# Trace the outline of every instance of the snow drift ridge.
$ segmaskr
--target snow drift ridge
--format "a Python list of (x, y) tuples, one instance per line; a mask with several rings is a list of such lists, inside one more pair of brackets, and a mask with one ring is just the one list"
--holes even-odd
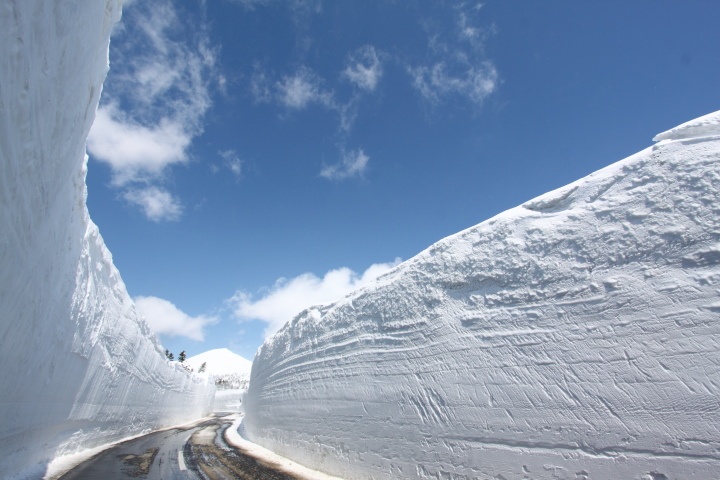
[(661, 142), (561, 189), (548, 193), (439, 242), (366, 287), (330, 306), (307, 309), (263, 345), (254, 360), (246, 403), (245, 431), (253, 441), (306, 465), (351, 479), (380, 478), (713, 478), (720, 467), (720, 300), (720, 111), (656, 136)]

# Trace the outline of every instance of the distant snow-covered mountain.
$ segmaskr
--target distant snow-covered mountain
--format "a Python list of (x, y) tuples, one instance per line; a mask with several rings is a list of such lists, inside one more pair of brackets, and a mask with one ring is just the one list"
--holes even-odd
[[(246, 389), (248, 384), (252, 362), (226, 348), (220, 348), (207, 351), (189, 358), (183, 363), (191, 368), (194, 372), (202, 377), (206, 377), (210, 376), (214, 377), (218, 389)], [(203, 365), (205, 365), (204, 371), (200, 372)]]

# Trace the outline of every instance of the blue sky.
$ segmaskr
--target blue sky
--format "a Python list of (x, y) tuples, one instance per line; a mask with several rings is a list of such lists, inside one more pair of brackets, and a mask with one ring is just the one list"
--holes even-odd
[(307, 304), (334, 300), (440, 239), (648, 147), (656, 133), (720, 108), (720, 2), (712, 0), (502, 1), (473, 2), (272, 0), (126, 1), (122, 22), (111, 39), (111, 68), (89, 141), (88, 204), (130, 292), (167, 349), (192, 355), (223, 346), (251, 359), (263, 339)]

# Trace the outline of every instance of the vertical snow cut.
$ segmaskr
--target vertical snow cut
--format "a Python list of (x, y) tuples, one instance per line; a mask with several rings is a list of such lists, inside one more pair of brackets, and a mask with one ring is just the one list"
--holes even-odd
[(656, 136), (659, 143), (574, 183), (537, 198), (439, 242), (366, 287), (332, 305), (307, 309), (264, 343), (254, 360), (246, 403), (245, 429), (251, 440), (303, 464), (350, 479), (431, 478), (577, 479), (588, 478), (715, 478), (720, 467), (720, 118), (720, 111)]
[(120, 17), (121, 0), (71, 0), (60, 2), (25, 0), (0, 4), (0, 56), (4, 62), (0, 74), (0, 366), (0, 478), (41, 477), (49, 461), (57, 456), (96, 446), (148, 430), (179, 423), (202, 416), (212, 403), (213, 387), (166, 362), (159, 347), (132, 302), (97, 229), (87, 214), (85, 177), (86, 169), (85, 141), (93, 120), (108, 65), (109, 32)]

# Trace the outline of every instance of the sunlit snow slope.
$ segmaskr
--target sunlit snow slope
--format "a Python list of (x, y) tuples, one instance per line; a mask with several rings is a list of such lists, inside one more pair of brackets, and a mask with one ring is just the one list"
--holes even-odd
[(107, 56), (110, 31), (120, 15), (120, 2), (95, 0), (20, 0), (0, 3), (0, 245), (0, 469), (0, 478), (41, 477), (48, 461), (58, 455), (112, 441), (133, 434), (202, 416), (212, 398), (212, 387), (167, 362), (133, 304), (94, 223), (89, 220), (85, 200), (85, 140), (93, 120), (108, 63)]
[(205, 375), (222, 376), (229, 376), (236, 377), (240, 380), (249, 377), (252, 362), (226, 348), (220, 348), (207, 351), (186, 359), (185, 364), (197, 372), (205, 364)]
[[(189, 358), (185, 361), (185, 365), (189, 367), (198, 375), (214, 383), (217, 388), (213, 404), (213, 411), (221, 412), (237, 411), (241, 409), (242, 399), (247, 389), (249, 381), (252, 362), (226, 348), (220, 348), (207, 351)], [(204, 364), (205, 368), (203, 372), (199, 372)]]
[(362, 290), (333, 305), (304, 311), (261, 347), (254, 362), (246, 406), (245, 430), (252, 440), (307, 465), (349, 478), (569, 478), (617, 479), (716, 478), (720, 469), (720, 111), (659, 135), (654, 146), (565, 187), (549, 193), (441, 241)]

